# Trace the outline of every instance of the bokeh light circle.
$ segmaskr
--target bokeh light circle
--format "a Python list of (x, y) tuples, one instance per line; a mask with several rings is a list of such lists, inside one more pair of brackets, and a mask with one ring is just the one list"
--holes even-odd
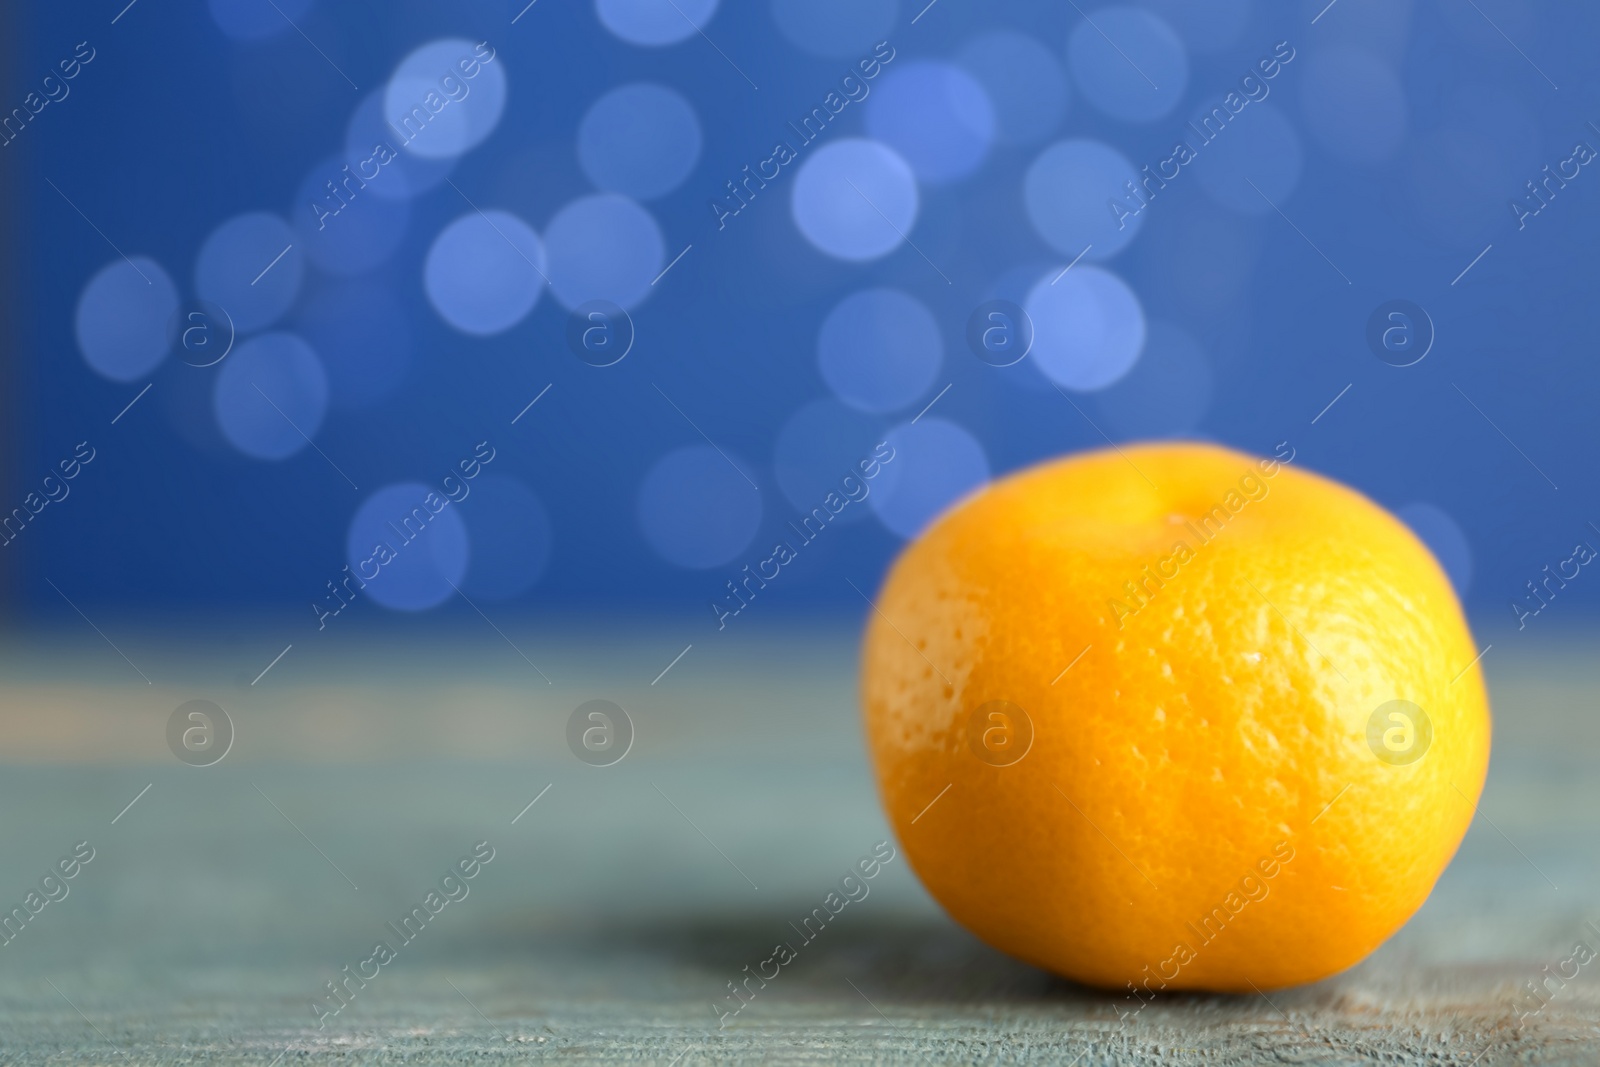
[(1404, 145), (1407, 128), (1407, 105), (1404, 87), (1393, 69), (1379, 57), (1364, 49), (1337, 45), (1311, 53), (1306, 60), (1306, 68), (1298, 74), (1301, 106), (1306, 125), (1319, 144), (1336, 158), (1359, 164), (1379, 163), (1393, 156)]
[(589, 301), (606, 300), (628, 310), (638, 305), (649, 294), (652, 283), (665, 265), (665, 245), (659, 226), (648, 211), (627, 197), (606, 193), (581, 198), (564, 206), (550, 221), (544, 234), (550, 285), (559, 302), (570, 311)]
[(237, 331), (244, 333), (257, 331), (277, 321), (290, 308), (299, 292), (304, 272), (304, 256), (288, 223), (279, 216), (264, 212), (254, 212), (235, 216), (214, 229), (201, 246), (195, 269), (195, 290), (198, 296), (225, 309)]
[(368, 409), (389, 397), (404, 383), (412, 367), (414, 328), (410, 306), (400, 300), (392, 286), (378, 279), (329, 280), (308, 287), (308, 295), (296, 317), (298, 330), (323, 360), (330, 387), (330, 403), (335, 407)]
[(672, 564), (685, 568), (704, 569), (729, 563), (749, 546), (761, 522), (762, 498), (749, 475), (749, 468), (733, 456), (708, 445), (691, 445), (666, 454), (651, 466), (638, 490), (637, 515), (646, 541), (657, 554)]
[(915, 422), (898, 425), (886, 433), (893, 459), (883, 464), (877, 482), (867, 500), (883, 525), (902, 538), (913, 538), (948, 507), (988, 482), (992, 473), (982, 445), (967, 431), (952, 421), (929, 415)]
[(431, 304), (446, 322), (462, 332), (473, 336), (489, 336), (505, 331), (520, 322), (536, 305), (546, 279), (545, 251), (536, 233), (517, 216), (502, 210), (465, 213), (443, 229), (430, 247), (424, 267), (424, 287)]
[(657, 47), (675, 44), (697, 35), (711, 19), (718, 7), (718, 0), (596, 0), (596, 11), (602, 25), (617, 37), (631, 44), (646, 47)]
[(866, 261), (880, 258), (897, 248), (910, 233), (919, 211), (919, 194), (912, 169), (900, 155), (877, 141), (861, 138), (846, 138), (823, 147), (806, 159), (795, 178), (790, 209), (796, 225), (808, 242), (827, 255), (847, 261)]
[(866, 132), (902, 156), (919, 179), (930, 184), (952, 183), (972, 173), (982, 164), (995, 138), (996, 111), (981, 83), (960, 66), (941, 61), (919, 60), (899, 66), (885, 73), (865, 103)]
[(818, 337), (818, 362), (823, 379), (840, 399), (863, 412), (888, 412), (912, 403), (932, 384), (942, 362), (943, 346), (937, 321), (923, 304), (899, 289), (873, 289), (851, 294), (833, 308), (823, 322)]
[(453, 156), (436, 159), (427, 159), (401, 149), (403, 137), (386, 123), (384, 111), (385, 89), (378, 89), (368, 94), (356, 108), (346, 127), (345, 156), (353, 171), (367, 183), (365, 191), (386, 200), (408, 200), (441, 184), (454, 169), (459, 157)]
[(458, 506), (441, 489), (416, 482), (403, 482), (384, 487), (370, 494), (351, 519), (346, 538), (346, 552), (350, 573), (365, 585), (359, 591), (383, 607), (403, 611), (423, 611), (437, 606), (454, 596), (466, 573), (471, 555), (469, 535)]
[(1281, 209), (1300, 181), (1304, 156), (1301, 141), (1292, 124), (1273, 103), (1250, 103), (1211, 143), (1200, 149), (1201, 157), (1187, 166), (1196, 171), (1200, 188), (1219, 205), (1242, 215), (1266, 215)]
[(993, 105), (999, 139), (1015, 144), (1026, 145), (1041, 142), (1055, 132), (1066, 113), (1070, 95), (1065, 71), (1052, 52), (1035, 39), (1012, 30), (993, 30), (976, 37), (957, 56), (959, 63), (980, 82)]
[(436, 160), (458, 157), (485, 140), (500, 121), (508, 93), (503, 58), (490, 46), (460, 38), (446, 38), (426, 43), (403, 58), (386, 84), (382, 114), (403, 151), (423, 159)]
[(1024, 307), (1034, 324), (1035, 334), (1032, 358), (1044, 374), (1058, 384), (1081, 392), (1103, 389), (1125, 375), (1138, 359), (1146, 341), (1146, 323), (1138, 297), (1119, 276), (1102, 268), (1080, 264), (1054, 281), (1047, 277), (1039, 281), (1030, 292)]
[(1081, 254), (1089, 261), (1101, 261), (1116, 255), (1136, 236), (1143, 223), (1142, 212), (1120, 218), (1110, 210), (1109, 201), (1126, 197), (1126, 183), (1138, 181), (1139, 174), (1123, 154), (1097, 140), (1061, 140), (1046, 148), (1029, 167), (1024, 178), (1024, 198), (1028, 216), (1037, 234), (1058, 252), (1074, 258)]
[(533, 587), (546, 571), (552, 549), (552, 523), (546, 506), (523, 482), (513, 477), (485, 473), (469, 484), (471, 489), (459, 506), (471, 537), (471, 564), (462, 587), (471, 596), (488, 600), (509, 600)]
[(1211, 363), (1201, 345), (1185, 331), (1169, 323), (1155, 320), (1148, 322), (1145, 346), (1135, 365), (1123, 377), (1097, 394), (1095, 400), (1109, 430), (1124, 439), (1173, 437), (1190, 433), (1200, 425), (1213, 396), (1214, 376)]
[(1474, 570), (1472, 549), (1462, 528), (1446, 511), (1431, 503), (1417, 502), (1396, 509), (1396, 514), (1431, 551), (1449, 577), (1458, 597), (1465, 597), (1471, 585)]
[(886, 39), (895, 25), (899, 11), (898, 0), (772, 0), (771, 11), (775, 23), (786, 38), (798, 48), (823, 58), (848, 59), (867, 57), (874, 45)]
[(700, 123), (688, 100), (671, 88), (653, 83), (634, 83), (612, 89), (593, 103), (579, 122), (577, 151), (579, 162), (586, 176), (597, 188), (641, 199), (661, 196), (680, 186), (696, 165), (703, 145)]
[[(864, 492), (870, 495), (880, 468), (873, 457), (874, 446), (884, 440), (883, 425), (875, 418), (829, 397), (804, 404), (785, 423), (775, 439), (773, 464), (775, 478), (787, 502), (802, 515), (823, 504), (829, 492), (854, 502)], [(833, 517), (848, 523), (866, 517), (866, 508), (847, 506)], [(863, 461), (875, 477), (864, 478)]]
[(1111, 6), (1090, 11), (1074, 28), (1068, 44), (1069, 64), (1083, 94), (1097, 109), (1118, 120), (1145, 123), (1166, 116), (1183, 97), (1188, 81), (1189, 66), (1182, 40), (1162, 18), (1145, 9), (1129, 6)]
[(307, 448), (317, 433), (327, 410), (329, 393), (326, 374), (318, 356), (301, 337), (284, 331), (258, 335), (239, 344), (221, 366), (213, 389), (213, 409), (224, 438), (242, 453), (255, 459), (282, 460)]
[(169, 327), (180, 306), (177, 289), (165, 271), (154, 261), (144, 256), (115, 260), (96, 272), (85, 286), (75, 308), (74, 325), (77, 344), (90, 367), (106, 378), (120, 382), (132, 381), (152, 371), (164, 360), (170, 350)]

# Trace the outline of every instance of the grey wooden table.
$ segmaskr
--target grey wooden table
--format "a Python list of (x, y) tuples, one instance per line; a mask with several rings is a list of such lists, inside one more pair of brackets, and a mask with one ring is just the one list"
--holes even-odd
[[(1167, 995), (1126, 1020), (1122, 998), (1068, 984), (991, 951), (945, 919), (899, 859), (735, 1015), (725, 997), (823, 897), (846, 868), (887, 834), (862, 751), (854, 699), (854, 634), (793, 631), (712, 636), (654, 630), (487, 633), (484, 639), (303, 643), (250, 685), (283, 642), (255, 634), (180, 635), (124, 626), (117, 635), (125, 661), (90, 633), (7, 643), (0, 655), (0, 905), (12, 908), (82, 840), (95, 855), (0, 948), (0, 1063), (51, 1063), (876, 1062), (1593, 1064), (1600, 1061), (1600, 992), (1589, 964), (1519, 1023), (1520, 988), (1563, 962), (1600, 917), (1598, 664), (1584, 635), (1501, 635), (1485, 660), (1496, 707), (1496, 749), (1481, 815), (1429, 903), (1401, 933), (1357, 969), (1317, 985), (1261, 997)], [(565, 727), (574, 707), (596, 697), (622, 704), (636, 726), (632, 751), (613, 767), (589, 767), (568, 750)], [(227, 757), (209, 768), (179, 763), (165, 740), (171, 711), (189, 699), (211, 699), (227, 709), (237, 734)], [(495, 855), (405, 942), (392, 930), (456, 862), (486, 840)], [(386, 963), (369, 962), (379, 939), (400, 947)], [(328, 1000), (328, 982), (344, 979), (345, 1001)]]

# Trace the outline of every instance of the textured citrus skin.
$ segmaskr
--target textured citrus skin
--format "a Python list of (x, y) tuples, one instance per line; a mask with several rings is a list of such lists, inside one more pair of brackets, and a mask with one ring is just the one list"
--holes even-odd
[[(1425, 900), (1471, 822), (1487, 768), (1491, 722), (1476, 650), (1447, 576), (1403, 523), (1353, 490), (1294, 466), (1289, 444), (1267, 460), (1201, 444), (1164, 444), (1090, 453), (1042, 465), (997, 482), (938, 519), (894, 564), (871, 615), (862, 656), (866, 727), (882, 799), (909, 861), (926, 887), (956, 920), (994, 947), (1075, 980), (1147, 996), (1164, 987), (1250, 992), (1318, 980), (1358, 963), (1401, 926)], [(1414, 763), (1381, 760), (1368, 740), (1369, 717), (1393, 699), (1414, 701), (1432, 723), (1432, 742)], [(1009, 767), (977, 756), (970, 721), (978, 708), (997, 699), (1019, 707), (1033, 726), (1031, 748)], [(1013, 759), (1026, 731), (1013, 713), (990, 738)]]

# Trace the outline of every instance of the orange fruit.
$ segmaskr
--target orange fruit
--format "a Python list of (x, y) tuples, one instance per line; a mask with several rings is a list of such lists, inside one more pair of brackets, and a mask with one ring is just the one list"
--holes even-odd
[(1405, 525), (1354, 490), (1296, 467), (1287, 442), (1270, 459), (1184, 442), (1101, 451), (1044, 464), (992, 484), (942, 516), (896, 560), (870, 616), (863, 651), (863, 708), (880, 794), (907, 858), (927, 889), (956, 920), (994, 947), (1076, 981), (1121, 989), (1141, 1003), (1163, 987), (1249, 992), (1317, 980), (1356, 964), (1396, 931), (1427, 897), (1473, 818), (1487, 767), (1491, 722), (1476, 649), (1446, 574)]

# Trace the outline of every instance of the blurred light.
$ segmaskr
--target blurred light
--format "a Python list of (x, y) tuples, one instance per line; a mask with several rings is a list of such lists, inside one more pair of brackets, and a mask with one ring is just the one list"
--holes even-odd
[(762, 517), (761, 494), (734, 460), (708, 445), (693, 445), (668, 453), (651, 466), (639, 489), (637, 504), (639, 521), (646, 541), (665, 560), (680, 567), (702, 569), (722, 565), (734, 559), (753, 541)]
[[(1041, 278), (1047, 281), (1060, 275), (1061, 264), (1052, 265), (1043, 261), (1028, 263), (1010, 268), (984, 289), (983, 300), (1004, 300), (1025, 308), (1028, 295)], [(1039, 368), (1030, 346), (1029, 355), (1017, 363), (1004, 367), (988, 366), (983, 369), (984, 376), (995, 376), (1007, 384), (1033, 392), (1054, 392), (1054, 386)], [(1030, 316), (1029, 327), (1031, 332), (1032, 324)]]
[(1471, 584), (1474, 569), (1471, 549), (1465, 534), (1453, 518), (1442, 509), (1430, 503), (1416, 502), (1397, 509), (1397, 515), (1431, 551), (1451, 580), (1458, 597), (1465, 597)]
[(235, 40), (258, 41), (292, 31), (293, 21), (302, 18), (311, 7), (313, 0), (208, 0), (208, 6), (214, 22), (225, 35)]
[(320, 280), (312, 286), (298, 316), (299, 330), (324, 361), (334, 407), (369, 408), (388, 397), (403, 383), (409, 373), (413, 351), (413, 326), (409, 307), (398, 299), (390, 285), (374, 279)]
[(146, 257), (116, 260), (95, 273), (85, 286), (75, 310), (75, 334), (80, 349), (90, 368), (112, 381), (127, 382), (143, 376), (159, 365), (169, 352), (174, 315), (179, 311), (179, 295), (171, 279), (157, 263)]
[(836, 259), (864, 261), (880, 258), (898, 247), (910, 232), (918, 214), (919, 196), (912, 170), (903, 158), (880, 142), (859, 138), (846, 138), (821, 148), (804, 162), (795, 180), (791, 204), (792, 217), (803, 236), (815, 247)]
[(1131, 163), (1120, 152), (1096, 140), (1063, 140), (1050, 145), (1033, 161), (1024, 178), (1024, 197), (1029, 218), (1036, 232), (1055, 250), (1072, 258), (1082, 254), (1090, 261), (1106, 260), (1122, 250), (1142, 227), (1142, 214), (1118, 220), (1108, 206), (1110, 199), (1125, 196), (1126, 185), (1140, 177)]
[(1066, 74), (1052, 52), (1031, 37), (1011, 30), (993, 30), (975, 38), (958, 54), (959, 63), (976, 77), (992, 102), (1000, 139), (1011, 143), (1027, 145), (1040, 142), (1054, 133), (1066, 113), (1069, 96)]
[(552, 528), (549, 513), (538, 497), (517, 478), (486, 473), (471, 483), (471, 490), (460, 506), (471, 536), (471, 565), (462, 588), (472, 596), (490, 600), (508, 600), (520, 595), (532, 587), (545, 572), (551, 554)]
[[(798, 511), (807, 512), (822, 503), (829, 492), (838, 493), (846, 475), (861, 479), (860, 461), (871, 459), (874, 445), (885, 439), (880, 421), (831, 398), (812, 401), (795, 412), (778, 432), (774, 447), (774, 475), (788, 503)], [(846, 508), (834, 516), (851, 523), (865, 517), (865, 509)]]
[(782, 33), (792, 44), (809, 53), (826, 58), (842, 59), (864, 57), (873, 45), (887, 38), (898, 17), (899, 9), (898, 0), (771, 0), (772, 17)]
[(1177, 31), (1189, 47), (1197, 51), (1208, 52), (1218, 51), (1236, 43), (1250, 23), (1252, 12), (1251, 0), (1207, 0), (1203, 5), (1190, 0), (1139, 0), (1140, 5), (1154, 11)]
[(631, 44), (650, 47), (674, 44), (696, 35), (711, 19), (717, 8), (717, 0), (596, 0), (596, 10), (600, 21), (611, 33)]
[(368, 192), (386, 200), (408, 200), (440, 184), (454, 169), (459, 157), (451, 156), (440, 159), (427, 159), (400, 149), (403, 137), (384, 120), (384, 88), (367, 95), (352, 115), (346, 129), (345, 154), (353, 171), (371, 175), (376, 168), (377, 176), (368, 181)]
[(1213, 372), (1205, 351), (1189, 334), (1163, 321), (1150, 321), (1142, 355), (1126, 375), (1096, 395), (1096, 402), (1110, 427), (1121, 438), (1161, 438), (1188, 434), (1199, 425), (1209, 406), (1213, 391)]
[(545, 281), (544, 249), (536, 233), (519, 218), (509, 212), (492, 210), (464, 214), (444, 228), (430, 247), (424, 267), (424, 288), (434, 309), (452, 326), (468, 335), (487, 336), (503, 332), (520, 322), (537, 303)]
[(942, 359), (942, 342), (937, 322), (924, 305), (898, 289), (872, 289), (849, 295), (831, 310), (819, 330), (818, 357), (822, 378), (840, 399), (863, 412), (888, 412), (908, 405), (921, 396), (937, 376)]
[(1055, 281), (1044, 277), (1029, 293), (1025, 307), (1036, 328), (1032, 356), (1046, 376), (1068, 389), (1090, 391), (1104, 388), (1124, 376), (1139, 358), (1147, 337), (1144, 316), (1136, 294), (1116, 275), (1101, 268), (1079, 264)]
[(1197, 171), (1197, 179), (1204, 192), (1221, 206), (1244, 215), (1270, 214), (1283, 205), (1297, 185), (1302, 172), (1303, 152), (1298, 134), (1276, 106), (1270, 103), (1253, 103), (1231, 121), (1215, 139), (1199, 149), (1199, 158), (1187, 165)]
[(545, 240), (550, 285), (555, 296), (569, 311), (591, 300), (606, 300), (629, 310), (642, 302), (665, 264), (664, 240), (656, 221), (648, 211), (632, 200), (616, 194), (599, 194), (578, 199), (561, 208), (547, 226)]
[(354, 514), (347, 533), (346, 546), (350, 572), (366, 585), (359, 591), (382, 606), (395, 610), (420, 611), (438, 606), (454, 595), (466, 572), (471, 553), (466, 527), (456, 507), (440, 489), (413, 482), (391, 484), (371, 494)]
[(1101, 7), (1088, 14), (1073, 30), (1068, 47), (1069, 64), (1084, 96), (1101, 111), (1123, 121), (1148, 122), (1168, 114), (1183, 97), (1190, 71), (1182, 41), (1165, 21), (1148, 11), (1132, 6)]
[(212, 231), (200, 249), (195, 270), (195, 290), (198, 296), (223, 307), (239, 333), (253, 332), (274, 323), (290, 308), (299, 292), (304, 271), (303, 253), (293, 246), (297, 239), (287, 222), (280, 217), (263, 211), (235, 216)]
[(319, 358), (306, 342), (290, 332), (265, 333), (239, 344), (222, 365), (214, 386), (213, 408), (224, 437), (238, 450), (255, 459), (282, 460), (306, 448), (320, 427), (328, 405), (328, 380)]
[(1341, 160), (1361, 164), (1377, 163), (1392, 157), (1404, 143), (1407, 123), (1407, 105), (1404, 90), (1397, 75), (1384, 61), (1366, 50), (1341, 45), (1311, 53), (1299, 78), (1301, 102), (1307, 125), (1324, 149)]
[(961, 67), (945, 62), (923, 60), (899, 66), (886, 74), (866, 102), (865, 125), (868, 133), (901, 155), (919, 179), (932, 184), (949, 183), (968, 176), (982, 164), (994, 139), (996, 120), (994, 107), (979, 81)]
[(661, 196), (678, 187), (693, 170), (702, 148), (702, 130), (693, 108), (683, 96), (670, 88), (652, 83), (634, 83), (615, 88), (595, 101), (584, 115), (578, 128), (578, 159), (587, 177), (600, 189), (642, 199)]
[(431, 42), (412, 51), (398, 64), (385, 89), (383, 115), (398, 148), (422, 159), (437, 160), (459, 156), (481, 143), (499, 123), (508, 92), (502, 59), (491, 49), (463, 38), (447, 38)]
[(895, 451), (891, 461), (883, 464), (877, 482), (867, 500), (882, 523), (901, 538), (911, 539), (954, 503), (990, 481), (990, 466), (981, 444), (963, 428), (947, 420), (931, 415), (911, 424), (901, 424), (888, 431), (887, 438)]
[(387, 261), (399, 247), (406, 234), (411, 211), (405, 202), (375, 196), (354, 166), (335, 156), (315, 166), (302, 182), (292, 207), (291, 218), (306, 254), (315, 266), (332, 275), (355, 276), (372, 270)]

